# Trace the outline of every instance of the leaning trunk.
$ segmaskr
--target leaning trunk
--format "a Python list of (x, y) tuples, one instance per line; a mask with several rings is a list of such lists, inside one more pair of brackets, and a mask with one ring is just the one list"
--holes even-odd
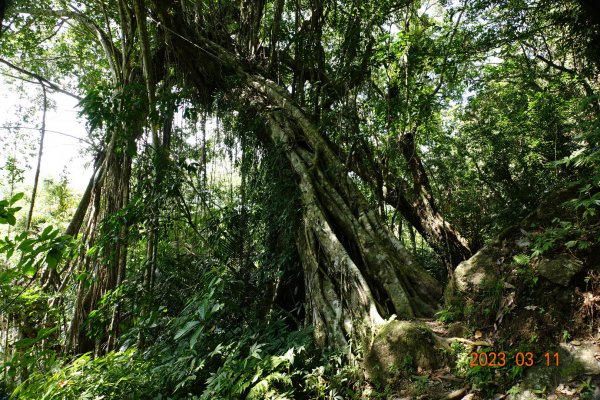
[(304, 271), (308, 322), (314, 326), (317, 340), (320, 344), (340, 348), (348, 344), (349, 338), (368, 339), (377, 325), (393, 314), (401, 318), (430, 317), (436, 310), (441, 293), (438, 283), (423, 269), (386, 228), (376, 211), (371, 209), (335, 154), (313, 125), (285, 94), (273, 82), (250, 76), (250, 85), (265, 96), (265, 100), (280, 107), (280, 111), (268, 112), (267, 119), (272, 141), (286, 144), (288, 157), (298, 179), (303, 207), (303, 231), (299, 234), (298, 247)]
[(397, 210), (408, 223), (413, 226), (445, 263), (449, 273), (461, 262), (471, 257), (472, 251), (467, 241), (453, 224), (444, 218), (436, 204), (425, 168), (420, 157), (416, 151), (413, 134), (408, 132), (398, 144), (409, 167), (409, 172), (413, 180), (412, 185), (391, 172), (386, 165), (374, 161), (376, 156), (366, 144), (356, 147), (349, 157), (345, 157), (348, 161), (348, 167), (366, 182), (377, 182), (379, 187), (375, 190), (375, 194), (382, 200)]
[(440, 213), (435, 202), (428, 175), (416, 148), (414, 132), (406, 132), (400, 140), (400, 147), (407, 163), (413, 180), (412, 196), (414, 199), (409, 210), (403, 211), (402, 207), (398, 208), (404, 215), (412, 214), (417, 221), (414, 225), (432, 246), (437, 253), (441, 254), (447, 265), (450, 274), (461, 261), (468, 259), (471, 255), (471, 251), (467, 242), (460, 234)]

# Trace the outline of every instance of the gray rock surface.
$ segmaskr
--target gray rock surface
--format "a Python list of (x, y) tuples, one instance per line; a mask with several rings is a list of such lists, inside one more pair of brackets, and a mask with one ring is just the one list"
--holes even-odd
[(566, 287), (569, 285), (571, 278), (583, 268), (583, 263), (579, 260), (564, 253), (553, 258), (542, 258), (538, 263), (536, 267), (538, 273), (545, 278), (555, 283)]
[(366, 371), (370, 379), (379, 384), (384, 384), (394, 379), (400, 374), (411, 374), (419, 368), (425, 370), (432, 370), (441, 367), (445, 362), (443, 354), (437, 347), (435, 338), (431, 330), (425, 324), (414, 322), (393, 320), (382, 326), (376, 336), (365, 358)]
[(480, 250), (471, 258), (460, 263), (455, 270), (453, 278), (454, 288), (460, 292), (467, 293), (478, 293), (492, 289), (499, 279), (498, 268), (500, 254), (497, 248), (497, 243), (492, 243), (485, 246)]
[(600, 362), (597, 357), (600, 357), (600, 346), (590, 341), (573, 341), (580, 344), (576, 345), (569, 343), (561, 343), (559, 348), (555, 351), (559, 353), (559, 366), (547, 366), (543, 363), (530, 368), (526, 372), (522, 385), (525, 389), (533, 389), (545, 387), (552, 388), (582, 375), (600, 375)]

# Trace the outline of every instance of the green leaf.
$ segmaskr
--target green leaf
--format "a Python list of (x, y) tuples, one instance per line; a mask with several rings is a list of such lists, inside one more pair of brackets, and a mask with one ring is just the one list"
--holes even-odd
[(14, 342), (14, 346), (18, 349), (23, 349), (31, 346), (37, 342), (38, 340), (34, 338), (24, 338)]
[(513, 260), (519, 265), (526, 265), (529, 263), (530, 259), (530, 257), (524, 254), (518, 254), (513, 257)]
[(191, 350), (195, 345), (199, 337), (203, 332), (203, 328), (201, 327), (195, 331), (192, 335), (190, 339), (190, 340), (189, 346)]
[(210, 357), (212, 357), (218, 354), (221, 354), (224, 347), (222, 343), (219, 343), (212, 352), (207, 355)]
[(37, 339), (43, 339), (47, 337), (58, 329), (58, 327), (53, 327), (51, 328), (43, 328), (39, 330), (36, 336)]
[(9, 205), (12, 205), (18, 201), (23, 198), (24, 194), (23, 192), (19, 192), (12, 197), (9, 202)]
[(51, 226), (47, 226), (43, 231), (40, 236), (42, 237), (40, 238), (47, 238), (52, 230), (54, 228)]
[(54, 248), (47, 253), (46, 258), (46, 262), (49, 268), (54, 269), (55, 269), (61, 257), (61, 252)]
[(23, 252), (29, 252), (32, 246), (31, 245), (36, 242), (35, 241), (34, 239), (25, 239), (19, 244), (18, 249), (19, 250)]
[(34, 265), (28, 264), (23, 268), (23, 272), (27, 277), (32, 278), (35, 274), (37, 271), (37, 270)]
[(14, 226), (16, 223), (16, 218), (11, 214), (7, 214), (5, 217), (6, 220), (9, 225)]
[(174, 341), (179, 339), (183, 336), (185, 335), (195, 327), (200, 324), (200, 321), (194, 321), (188, 321), (182, 328), (177, 331), (174, 337)]

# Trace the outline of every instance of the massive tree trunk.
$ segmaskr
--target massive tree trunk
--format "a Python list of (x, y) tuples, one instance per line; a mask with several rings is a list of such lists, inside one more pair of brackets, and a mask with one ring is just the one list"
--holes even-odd
[[(414, 185), (409, 184), (396, 175), (387, 170), (386, 166), (376, 162), (373, 154), (347, 158), (350, 162), (347, 167), (369, 183), (382, 182), (387, 190), (376, 193), (391, 206), (398, 209), (406, 220), (413, 225), (445, 263), (449, 272), (460, 262), (470, 257), (472, 253), (466, 240), (455, 226), (445, 219), (435, 203), (425, 170), (414, 146), (414, 139), (410, 140), (410, 133), (398, 142), (399, 148), (406, 158)], [(179, 53), (178, 61), (183, 71), (187, 73), (187, 78), (198, 87), (200, 96), (210, 93), (228, 78), (238, 75), (238, 69), (251, 69), (246, 60), (248, 56), (244, 51), (239, 57), (234, 52), (234, 43), (224, 40), (215, 48), (216, 44), (209, 39), (214, 33), (199, 34), (203, 27), (194, 27), (187, 23), (182, 10), (175, 5), (168, 11), (169, 6), (155, 1), (153, 8), (166, 23), (163, 30), (165, 37), (170, 40), (175, 53)], [(316, 89), (329, 80), (324, 74), (326, 70), (320, 42), (321, 19), (323, 3), (315, 2), (311, 11), (310, 27), (306, 34), (312, 37), (305, 53), (298, 53), (295, 63), (285, 65), (294, 71), (294, 82), (291, 87), (301, 105), (303, 103), (303, 85), (307, 78)], [(257, 3), (256, 8), (244, 13), (246, 19), (242, 24), (240, 37), (246, 37), (252, 25), (255, 30), (262, 17), (259, 12), (261, 3)], [(272, 64), (280, 61), (272, 57), (267, 68), (260, 76), (273, 76), (274, 70), (279, 69)], [(323, 108), (331, 107), (332, 98), (339, 98), (339, 93), (329, 93), (323, 99)], [(362, 61), (358, 76), (364, 77), (368, 71), (366, 67), (369, 57), (365, 56)], [(320, 100), (318, 94), (314, 100), (314, 114), (318, 121)], [(273, 29), (278, 29), (278, 17), (282, 4), (278, 2), (275, 17)], [(360, 82), (362, 77), (343, 84), (353, 86)], [(242, 10), (249, 10), (247, 2), (241, 1)], [(348, 92), (341, 87), (333, 92)], [(273, 37), (271, 47), (276, 47)], [(302, 47), (297, 43), (296, 52)], [(367, 50), (365, 54), (370, 54), (371, 50)], [(330, 82), (323, 87), (331, 86)]]
[(401, 318), (431, 316), (435, 311), (441, 296), (441, 286), (413, 258), (386, 228), (376, 211), (371, 209), (343, 164), (301, 108), (297, 106), (286, 91), (273, 82), (257, 74), (247, 72), (234, 54), (190, 29), (181, 17), (170, 12), (162, 2), (154, 2), (154, 8), (164, 27), (165, 35), (183, 70), (201, 93), (226, 78), (236, 78), (247, 98), (264, 115), (271, 140), (284, 144), (290, 162), (298, 178), (303, 208), (303, 231), (299, 236), (298, 244), (305, 278), (308, 323), (315, 325), (318, 343), (340, 348), (347, 344), (349, 339), (367, 339), (375, 326), (394, 313)]
[[(299, 234), (298, 247), (304, 271), (308, 322), (314, 325), (318, 343), (341, 347), (347, 344), (349, 338), (368, 338), (374, 328), (393, 313), (402, 318), (430, 316), (434, 313), (441, 291), (436, 281), (424, 271), (386, 228), (375, 211), (370, 209), (362, 195), (347, 174), (338, 158), (329, 148), (311, 124), (303, 116), (299, 122), (294, 114), (300, 111), (289, 104), (284, 111), (270, 112), (267, 118), (272, 140), (287, 146), (289, 159), (298, 179), (303, 207), (303, 231)], [(266, 87), (271, 82), (255, 82), (255, 87), (268, 92), (275, 89)], [(282, 96), (278, 105), (283, 105), (286, 99)]]

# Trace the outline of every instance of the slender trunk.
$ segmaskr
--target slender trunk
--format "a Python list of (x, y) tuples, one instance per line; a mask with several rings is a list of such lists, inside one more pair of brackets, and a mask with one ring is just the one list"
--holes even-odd
[(285, 2), (285, 0), (276, 0), (273, 19), (273, 23), (271, 31), (270, 49), (269, 62), (269, 73), (273, 76), (274, 80), (279, 81), (279, 52), (277, 48), (278, 43), (280, 35), (280, 31), (282, 18)]
[[(117, 250), (116, 261), (117, 265), (114, 271), (113, 280), (109, 285), (113, 288), (118, 288), (123, 282), (126, 275), (126, 271), (128, 248), (128, 234), (130, 225), (129, 221), (124, 221), (119, 231), (119, 245)], [(117, 340), (119, 333), (119, 326), (121, 318), (121, 304), (118, 303), (114, 305), (109, 325), (107, 329), (108, 336), (107, 345), (107, 351), (115, 350), (117, 346)], [(129, 203), (130, 192), (129, 183), (131, 172), (131, 159), (128, 157), (123, 166), (124, 170), (121, 183), (122, 202), (123, 208)]]
[[(5, 317), (4, 335), (3, 352), (3, 364), (6, 365), (8, 361), (9, 355), (9, 341), (10, 323), (10, 319), (8, 314), (6, 314)], [(3, 381), (7, 383), (8, 383), (7, 378), (7, 376), (8, 368), (4, 368), (3, 375)]]
[(105, 152), (101, 152), (97, 158), (94, 171), (89, 181), (85, 191), (71, 220), (65, 232), (65, 234), (75, 237), (78, 233), (84, 220), (85, 215), (88, 209), (94, 188), (103, 177), (104, 171), (103, 165)]
[(37, 164), (34, 180), (34, 185), (33, 185), (31, 201), (26, 224), (26, 229), (29, 230), (30, 229), (36, 197), (38, 186), (39, 178), (41, 167), (41, 163), (43, 152), (44, 143), (46, 127), (47, 99), (46, 88), (44, 84), (41, 80), (39, 82), (42, 88), (43, 96), (43, 107), (42, 120), (40, 132), (40, 137)]
[(416, 239), (415, 233), (413, 227), (409, 225), (408, 229), (409, 231), (410, 239), (413, 253), (415, 253), (417, 252)]
[[(43, 97), (43, 106), (39, 145), (37, 164), (35, 173), (30, 205), (26, 223), (26, 230), (30, 230), (32, 221), (39, 183), (39, 178), (41, 171), (41, 165), (43, 154), (46, 129), (46, 119), (48, 103), (46, 87), (42, 80), (38, 79), (40, 85), (42, 89)], [(55, 269), (46, 266), (41, 273), (40, 282), (43, 291), (48, 291), (52, 285), (57, 285), (60, 279)], [(49, 324), (49, 314), (46, 314), (43, 320), (44, 327)], [(43, 347), (45, 342), (42, 342), (42, 349)]]
[[(155, 174), (155, 182), (150, 196), (151, 200), (150, 213), (150, 217), (148, 221), (148, 233), (146, 249), (146, 265), (143, 284), (144, 292), (142, 303), (141, 320), (147, 319), (148, 311), (148, 305), (152, 288), (153, 278), (156, 268), (158, 242), (159, 216), (160, 208), (159, 197), (159, 190), (162, 178), (163, 150), (160, 139), (158, 129), (155, 122), (156, 88), (155, 74), (152, 68), (150, 50), (146, 21), (146, 15), (142, 0), (134, 0), (134, 9), (142, 52), (143, 69), (147, 92), (148, 100), (148, 110), (151, 122), (152, 139)], [(138, 338), (138, 347), (143, 350), (145, 341), (143, 330), (140, 330)]]
[[(144, 290), (142, 302), (141, 320), (145, 320), (148, 316), (150, 303), (154, 284), (154, 278), (157, 269), (158, 241), (158, 234), (160, 227), (160, 211), (162, 207), (161, 200), (161, 191), (170, 151), (173, 119), (175, 106), (172, 103), (171, 107), (163, 117), (162, 122), (162, 142), (157, 134), (153, 136), (153, 144), (154, 172), (155, 176), (153, 185), (150, 195), (151, 200), (150, 215), (148, 222), (148, 235), (146, 245), (146, 266), (143, 279), (143, 286)], [(138, 335), (138, 346), (141, 350), (145, 347), (145, 335), (141, 328)]]
[[(97, 161), (97, 172), (90, 182), (75, 214), (67, 230), (67, 234), (76, 235), (80, 230), (82, 225), (86, 224), (82, 237), (87, 250), (97, 248), (93, 255), (84, 250), (69, 272), (77, 271), (87, 277), (79, 283), (73, 314), (68, 329), (65, 353), (81, 353), (94, 350), (98, 354), (115, 347), (120, 315), (117, 304), (104, 308), (105, 315), (100, 320), (107, 321), (93, 327), (96, 337), (90, 338), (87, 334), (90, 330), (89, 314), (99, 307), (101, 298), (111, 292), (123, 281), (126, 271), (129, 222), (121, 216), (129, 202), (129, 197), (132, 157), (135, 152), (135, 142), (141, 135), (147, 112), (133, 120), (118, 120), (110, 134), (109, 142)], [(145, 14), (142, 0), (134, 0), (132, 9), (124, 0), (118, 0), (120, 38), (114, 38), (111, 31), (109, 18), (105, 10), (106, 33), (97, 24), (90, 24), (82, 14), (77, 14), (77, 20), (100, 40), (111, 69), (116, 100), (124, 93), (120, 91), (138, 84), (146, 83), (149, 104), (154, 104), (154, 80)], [(132, 59), (135, 43), (138, 36), (142, 55), (143, 83), (134, 72), (136, 67)], [(127, 106), (120, 100), (114, 108), (115, 116), (123, 115)], [(63, 279), (62, 288), (67, 281)], [(120, 48), (115, 44), (118, 39)]]
[[(64, 349), (64, 354), (76, 354), (80, 348), (87, 347), (87, 345), (82, 345), (80, 333), (86, 314), (86, 300), (88, 292), (86, 279), (78, 283), (74, 307), (73, 314), (70, 320), (66, 335), (66, 343)], [(82, 236), (82, 242), (87, 244), (87, 251), (96, 240), (97, 225), (100, 214), (101, 203), (100, 201), (103, 187), (104, 179), (103, 179), (93, 186), (93, 192), (89, 206), (86, 211), (86, 226)], [(87, 274), (92, 263), (91, 257), (84, 252), (73, 266), (78, 272)], [(84, 335), (83, 339), (88, 340)], [(63, 285), (67, 282), (63, 280)]]
[(240, 6), (240, 27), (239, 44), (242, 54), (250, 58), (254, 58), (258, 45), (259, 32), (265, 3), (265, 0), (242, 0)]
[(82, 353), (94, 350), (101, 353), (115, 346), (115, 333), (118, 327), (118, 315), (111, 310), (108, 316), (109, 323), (104, 327), (95, 327), (99, 336), (91, 340), (87, 335), (90, 329), (86, 326), (90, 312), (98, 307), (100, 299), (106, 294), (115, 289), (119, 283), (120, 277), (124, 277), (126, 266), (126, 254), (128, 225), (125, 223), (114, 231), (110, 231), (110, 225), (102, 225), (107, 221), (109, 216), (114, 216), (126, 207), (129, 199), (129, 184), (131, 172), (131, 158), (127, 149), (135, 138), (129, 136), (124, 144), (118, 145), (126, 147), (117, 151), (117, 139), (120, 135), (116, 131), (112, 136), (106, 150), (106, 156), (103, 164), (99, 169), (104, 172), (100, 181), (95, 184), (91, 196), (87, 213), (87, 226), (82, 239), (87, 245), (88, 249), (97, 244), (97, 230), (102, 226), (106, 229), (101, 234), (115, 237), (114, 242), (104, 245), (98, 254), (90, 255), (84, 252), (78, 262), (80, 271), (88, 274), (92, 282), (89, 287), (84, 281), (79, 284), (74, 310), (68, 332), (66, 351), (70, 353)]

